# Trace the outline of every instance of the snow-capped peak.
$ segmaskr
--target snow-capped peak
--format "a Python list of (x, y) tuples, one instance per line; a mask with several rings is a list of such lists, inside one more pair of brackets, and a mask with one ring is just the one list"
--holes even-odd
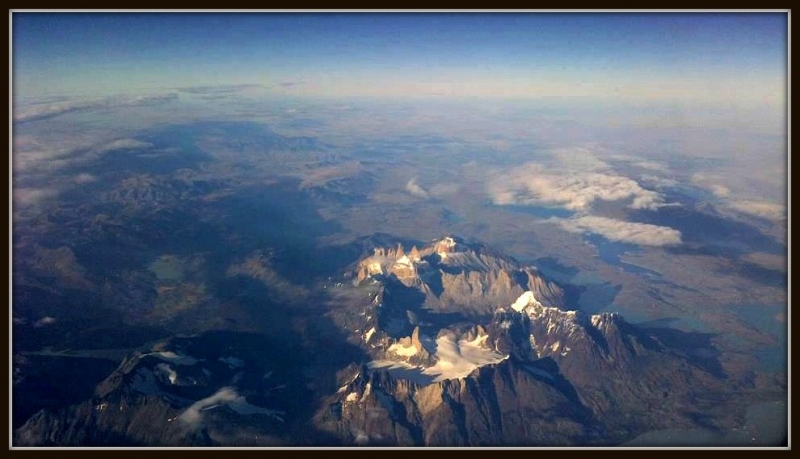
[(518, 312), (521, 312), (530, 305), (539, 306), (541, 307), (542, 305), (535, 297), (532, 291), (525, 291), (511, 306), (511, 308)]
[(434, 251), (438, 254), (443, 258), (446, 258), (446, 253), (451, 253), (456, 251), (457, 242), (455, 238), (451, 236), (447, 236), (442, 239), (438, 241), (434, 244)]

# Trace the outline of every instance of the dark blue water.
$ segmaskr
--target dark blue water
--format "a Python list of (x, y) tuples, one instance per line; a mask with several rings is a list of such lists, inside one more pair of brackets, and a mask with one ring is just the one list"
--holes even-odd
[(786, 312), (785, 305), (768, 305), (731, 306), (732, 310), (746, 322), (776, 340), (776, 344), (772, 346), (766, 346), (756, 352), (756, 356), (759, 360), (759, 367), (762, 371), (783, 372), (788, 371), (788, 332), (786, 319), (780, 321), (777, 316), (780, 312)]
[(591, 234), (584, 236), (584, 240), (592, 244), (597, 249), (599, 258), (610, 265), (621, 267), (626, 272), (653, 278), (658, 278), (662, 276), (658, 272), (622, 261), (620, 257), (626, 253), (637, 253), (641, 249), (635, 244), (610, 241), (602, 236)]

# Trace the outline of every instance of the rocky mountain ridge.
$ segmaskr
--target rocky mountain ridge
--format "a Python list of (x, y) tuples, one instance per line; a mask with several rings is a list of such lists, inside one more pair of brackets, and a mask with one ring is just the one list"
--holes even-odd
[(616, 313), (589, 314), (560, 308), (563, 289), (537, 272), (494, 250), (450, 235), (425, 247), (374, 247), (348, 271), (353, 282), (340, 285), (341, 298), (361, 299), (341, 306), (360, 321), (345, 331), (362, 356), (341, 370), (331, 385), (321, 384), (311, 348), (303, 350), (304, 359), (280, 340), (235, 333), (208, 332), (187, 337), (173, 337), (143, 353), (131, 355), (96, 388), (93, 398), (61, 410), (41, 410), (13, 434), (14, 445), (167, 445), (178, 446), (247, 445), (520, 446), (617, 445), (648, 431), (671, 428), (732, 428), (742, 416), (744, 404), (719, 404), (719, 394), (725, 393), (725, 375), (717, 374), (670, 347), (649, 331), (629, 323)]

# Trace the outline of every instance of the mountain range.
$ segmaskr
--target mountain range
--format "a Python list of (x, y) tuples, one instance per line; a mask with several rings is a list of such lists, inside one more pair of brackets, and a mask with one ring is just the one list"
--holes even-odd
[(370, 247), (329, 286), (338, 291), (329, 314), (356, 349), (341, 360), (335, 375), (320, 366), (319, 350), (275, 336), (250, 332), (213, 330), (167, 337), (130, 354), (94, 388), (92, 396), (66, 407), (41, 409), (13, 433), (13, 445), (199, 446), (352, 445), (393, 446), (506, 446), (619, 445), (649, 431), (671, 428), (731, 429), (741, 421), (746, 400), (739, 400), (712, 357), (700, 358), (674, 345), (676, 329), (668, 341), (656, 330), (631, 324), (615, 312), (590, 314), (566, 307), (566, 287), (547, 279), (539, 270), (480, 243), (449, 235), (423, 246), (410, 246), (380, 238), (384, 245)]

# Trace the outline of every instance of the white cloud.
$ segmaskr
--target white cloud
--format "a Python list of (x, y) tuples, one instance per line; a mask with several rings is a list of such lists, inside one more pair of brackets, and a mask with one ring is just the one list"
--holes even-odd
[(94, 175), (86, 173), (81, 173), (74, 177), (74, 181), (77, 183), (81, 184), (90, 183), (97, 181), (97, 179)]
[(16, 188), (12, 190), (13, 204), (16, 207), (22, 207), (22, 208), (35, 206), (48, 199), (52, 198), (58, 194), (56, 190), (45, 188)]
[(103, 109), (128, 106), (151, 105), (178, 99), (178, 96), (174, 94), (166, 94), (164, 95), (138, 96), (136, 97), (113, 97), (98, 99), (62, 101), (54, 103), (44, 103), (25, 106), (15, 110), (13, 117), (15, 122), (19, 123), (45, 119), (72, 112), (85, 111), (96, 109)]
[(561, 165), (571, 171), (585, 172), (586, 171), (599, 171), (609, 169), (609, 165), (605, 162), (597, 158), (594, 151), (599, 147), (593, 146), (592, 149), (581, 147), (573, 147), (556, 149), (551, 152)]
[(74, 145), (68, 149), (28, 149), (15, 146), (13, 157), (13, 171), (15, 175), (41, 173), (51, 173), (67, 167), (75, 166), (96, 160), (103, 155), (112, 152), (122, 150), (145, 149), (153, 148), (154, 144), (130, 138), (121, 138), (92, 145)]
[(566, 219), (550, 219), (550, 221), (561, 225), (565, 230), (576, 233), (593, 233), (602, 236), (611, 241), (633, 243), (638, 245), (661, 246), (681, 244), (681, 235), (680, 231), (667, 227), (641, 223), (633, 223), (604, 217), (592, 216), (583, 216), (578, 218)]
[(416, 178), (411, 178), (407, 183), (405, 189), (412, 195), (419, 198), (424, 199), (428, 199), (429, 197), (428, 192), (423, 188), (416, 183)]
[(613, 173), (552, 171), (534, 163), (529, 163), (525, 165), (495, 174), (489, 182), (488, 191), (496, 205), (533, 205), (537, 204), (556, 205), (573, 211), (587, 211), (595, 200), (616, 201), (632, 198), (631, 209), (654, 209), (664, 205), (663, 198), (659, 193), (642, 188), (636, 181)]
[(219, 405), (226, 405), (237, 413), (245, 415), (254, 414), (266, 414), (282, 420), (277, 414), (282, 414), (275, 410), (264, 409), (247, 403), (245, 397), (238, 394), (233, 387), (223, 387), (219, 391), (212, 395), (196, 402), (190, 406), (177, 418), (192, 426), (199, 426), (202, 421), (202, 412), (213, 408)]
[(139, 141), (135, 139), (126, 138), (115, 140), (107, 144), (102, 145), (98, 147), (95, 147), (94, 151), (98, 154), (103, 154), (114, 151), (121, 150), (144, 149), (153, 148), (154, 146), (152, 143)]
[(54, 318), (49, 316), (45, 316), (36, 321), (33, 326), (37, 328), (54, 324), (57, 320)]
[(708, 188), (715, 196), (720, 197), (726, 197), (730, 195), (731, 191), (730, 189), (722, 185), (718, 184), (710, 184)]
[(635, 166), (645, 169), (656, 171), (666, 171), (667, 169), (666, 165), (655, 161), (636, 161), (632, 163)]
[(785, 219), (787, 210), (785, 206), (777, 204), (761, 201), (751, 201), (736, 201), (729, 203), (730, 207), (738, 211), (749, 214), (769, 219), (778, 220)]
[[(154, 148), (153, 144), (130, 138), (121, 138), (103, 142), (90, 146), (76, 146), (70, 149), (40, 150), (41, 146), (34, 142), (26, 140), (16, 146), (23, 151), (15, 151), (13, 157), (13, 169), (14, 181), (12, 185), (13, 206), (17, 209), (34, 209), (38, 206), (52, 200), (62, 192), (76, 186), (97, 181), (97, 177), (88, 173), (61, 175), (60, 171), (92, 162), (106, 154), (124, 150), (133, 150)], [(31, 184), (47, 184), (44, 186), (31, 186)]]
[(672, 187), (676, 186), (678, 183), (676, 180), (650, 174), (647, 174), (640, 176), (640, 181), (646, 184), (657, 188)]
[(731, 194), (731, 190), (727, 187), (721, 184), (722, 178), (718, 175), (699, 172), (693, 174), (690, 179), (692, 184), (701, 188), (709, 191), (717, 197), (722, 198), (728, 197)]
[(644, 159), (639, 156), (616, 154), (604, 156), (608, 159), (624, 163), (628, 165), (642, 169), (646, 169), (652, 171), (665, 172), (669, 170), (669, 168), (665, 163), (651, 159)]

